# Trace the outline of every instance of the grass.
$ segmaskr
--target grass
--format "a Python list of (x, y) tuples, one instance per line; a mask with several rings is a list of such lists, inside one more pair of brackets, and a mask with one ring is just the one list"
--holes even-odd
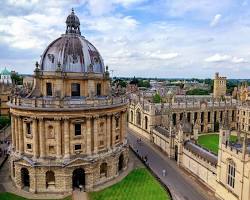
[(126, 177), (120, 182), (116, 184), (101, 191), (95, 192), (90, 193), (89, 196), (90, 196), (90, 200), (169, 200), (171, 199), (169, 195), (156, 179), (150, 174), (148, 170), (144, 168), (139, 168), (141, 169), (136, 169), (129, 173), (130, 174)]
[[(198, 144), (201, 145), (201, 146), (206, 148), (213, 152), (213, 153), (218, 154), (219, 142), (219, 134), (210, 134), (206, 135), (203, 135), (198, 137)], [(238, 136), (235, 136), (231, 135), (230, 140), (231, 141), (236, 141), (237, 137)]]
[[(18, 196), (14, 194), (6, 192), (2, 192), (4, 193), (0, 193), (0, 200), (28, 200), (26, 198)], [(71, 197), (67, 197), (63, 199), (61, 200), (71, 200)]]

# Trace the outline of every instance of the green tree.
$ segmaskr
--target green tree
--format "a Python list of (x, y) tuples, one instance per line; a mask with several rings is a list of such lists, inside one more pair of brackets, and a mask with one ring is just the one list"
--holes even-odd
[(0, 116), (0, 129), (6, 126), (6, 125), (10, 124), (10, 118), (5, 116)]
[(17, 85), (22, 85), (23, 83), (23, 77), (19, 75), (16, 73), (12, 73), (11, 76), (12, 82)]
[(153, 103), (161, 103), (162, 99), (160, 95), (158, 94), (160, 93), (156, 93), (153, 97)]
[(190, 95), (209, 95), (209, 91), (208, 90), (200, 89), (195, 89), (187, 91), (187, 93), (185, 94)]

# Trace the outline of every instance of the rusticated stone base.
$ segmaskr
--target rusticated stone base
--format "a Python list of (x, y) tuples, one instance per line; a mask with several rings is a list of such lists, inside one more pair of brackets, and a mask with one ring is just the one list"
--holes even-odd
[[(33, 193), (65, 193), (73, 191), (73, 186), (77, 186), (77, 181), (79, 181), (86, 191), (90, 191), (96, 186), (104, 183), (118, 176), (123, 171), (127, 169), (128, 159), (128, 146), (122, 146), (108, 153), (98, 155), (98, 158), (81, 158), (71, 159), (66, 162), (43, 162), (39, 163), (37, 162), (33, 162), (32, 159), (25, 157), (20, 157), (16, 155), (11, 155), (10, 164), (11, 177), (15, 184), (17, 188), (25, 189)], [(81, 180), (73, 177), (74, 170), (81, 169), (85, 173)], [(75, 182), (75, 185), (72, 183)]]

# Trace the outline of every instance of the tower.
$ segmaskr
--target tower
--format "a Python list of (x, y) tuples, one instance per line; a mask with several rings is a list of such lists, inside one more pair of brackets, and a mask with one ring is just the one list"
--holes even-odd
[(220, 77), (218, 71), (216, 74), (215, 72), (214, 85), (213, 92), (214, 98), (220, 98), (225, 96), (226, 94), (226, 88), (227, 90), (226, 84), (227, 82), (226, 77)]

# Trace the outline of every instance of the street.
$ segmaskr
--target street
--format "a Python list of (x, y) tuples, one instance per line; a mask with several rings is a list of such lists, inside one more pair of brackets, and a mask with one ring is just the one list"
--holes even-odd
[(168, 159), (167, 156), (155, 149), (150, 142), (143, 139), (139, 142), (137, 141), (139, 137), (134, 133), (128, 129), (128, 140), (130, 145), (140, 156), (147, 157), (147, 162), (153, 172), (161, 179), (164, 184), (168, 187), (175, 198), (173, 199), (184, 200), (212, 200), (216, 199), (212, 194), (208, 192), (209, 190), (204, 187), (200, 186), (198, 182), (192, 179), (192, 177), (185, 173), (177, 166), (175, 161)]

